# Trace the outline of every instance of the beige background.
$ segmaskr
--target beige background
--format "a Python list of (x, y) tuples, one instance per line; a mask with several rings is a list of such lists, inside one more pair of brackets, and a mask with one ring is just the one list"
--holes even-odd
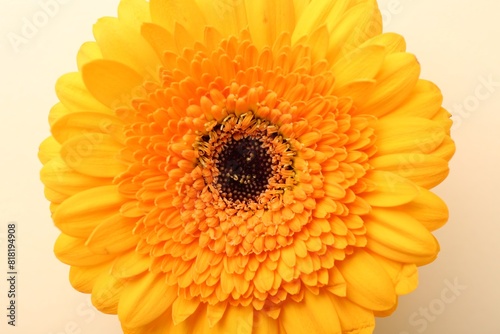
[[(500, 2), (496, 0), (380, 0), (386, 30), (399, 32), (406, 37), (409, 51), (417, 55), (422, 65), (422, 77), (436, 82), (442, 89), (445, 96), (444, 104), (453, 114), (456, 122), (453, 133), (458, 149), (451, 165), (452, 171), (448, 179), (435, 190), (449, 203), (451, 214), (450, 223), (436, 233), (442, 248), (438, 261), (420, 271), (421, 283), (416, 292), (401, 298), (398, 310), (389, 318), (379, 320), (376, 334), (467, 334), (471, 333), (500, 334), (500, 272), (498, 258), (500, 254), (500, 198), (497, 191), (500, 187), (500, 57)], [(91, 38), (91, 27), (98, 17), (115, 14), (118, 1), (79, 0), (61, 0), (51, 7), (51, 16), (43, 14), (43, 6), (56, 0), (27, 1), (13, 0), (0, 0), (0, 281), (0, 333), (78, 334), (121, 333), (116, 317), (103, 315), (90, 306), (88, 296), (77, 293), (70, 286), (67, 278), (68, 268), (56, 260), (52, 253), (53, 243), (58, 234), (49, 217), (48, 208), (38, 176), (40, 165), (36, 157), (39, 142), (48, 135), (47, 112), (57, 100), (54, 91), (54, 84), (59, 75), (76, 69), (75, 56), (81, 43)], [(6, 224), (13, 221), (18, 223), (18, 328), (6, 326), (6, 241)], [(38, 29), (30, 31), (22, 28), (37, 19)], [(12, 44), (13, 33), (24, 39)]]

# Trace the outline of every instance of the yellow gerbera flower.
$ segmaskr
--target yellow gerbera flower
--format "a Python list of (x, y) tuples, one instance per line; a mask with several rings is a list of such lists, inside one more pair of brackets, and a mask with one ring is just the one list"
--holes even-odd
[(218, 0), (121, 0), (117, 18), (101, 18), (94, 27), (95, 42), (86, 42), (78, 53), (78, 71), (61, 76), (55, 87), (60, 101), (50, 112), (51, 136), (41, 144), (42, 177), (55, 224), (62, 232), (55, 245), (56, 256), (70, 267), (70, 281), (77, 290), (92, 294), (93, 304), (104, 313), (118, 314), (124, 333), (373, 333), (374, 317), (388, 315), (396, 306), (398, 296), (414, 290), (417, 284), (417, 267), (435, 260), (439, 247), (431, 232), (444, 224), (449, 216), (444, 202), (430, 191), (448, 175), (448, 162), (454, 152), (448, 112), (441, 107), (442, 95), (433, 83), (419, 79), (420, 67), (415, 57), (405, 51), (405, 40), (395, 33), (382, 33), (380, 13), (375, 0)]

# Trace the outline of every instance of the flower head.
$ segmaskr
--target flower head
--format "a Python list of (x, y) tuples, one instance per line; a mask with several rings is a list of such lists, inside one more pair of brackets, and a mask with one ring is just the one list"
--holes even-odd
[(412, 291), (417, 285), (417, 267), (434, 261), (440, 247), (431, 232), (444, 224), (448, 217), (446, 205), (428, 189), (440, 183), (448, 174), (448, 162), (454, 152), (448, 112), (441, 107), (442, 96), (435, 84), (419, 79), (420, 67), (415, 57), (405, 51), (404, 39), (395, 33), (382, 34), (380, 13), (375, 0), (280, 1), (121, 0), (117, 18), (102, 18), (93, 28), (96, 41), (83, 44), (78, 54), (78, 72), (63, 75), (55, 85), (60, 101), (50, 112), (51, 136), (41, 144), (42, 177), (55, 224), (62, 232), (55, 245), (56, 257), (71, 266), (70, 281), (77, 290), (92, 294), (92, 302), (100, 311), (118, 315), (125, 333), (372, 333), (375, 316), (387, 315), (395, 309), (398, 296)]

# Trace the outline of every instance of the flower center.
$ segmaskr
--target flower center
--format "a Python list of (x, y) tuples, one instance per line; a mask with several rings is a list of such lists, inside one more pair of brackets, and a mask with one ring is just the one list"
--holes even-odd
[(292, 159), (294, 155), (293, 150), (283, 137), (278, 133), (278, 128), (272, 123), (255, 117), (252, 111), (241, 115), (229, 114), (223, 122), (210, 124), (206, 133), (200, 134), (195, 146), (199, 156), (199, 164), (203, 170), (206, 189), (218, 204), (212, 203), (215, 207), (221, 209), (227, 206), (245, 210), (265, 209), (270, 202), (280, 199), (275, 195), (282, 193), (286, 186), (286, 180), (293, 176)]
[(248, 136), (238, 140), (231, 138), (214, 157), (216, 161), (215, 166), (219, 172), (216, 182), (218, 186), (221, 196), (230, 201), (234, 201), (238, 200), (242, 202), (253, 201), (268, 187), (268, 179), (274, 174), (272, 169), (273, 163), (269, 150), (265, 148), (265, 144), (258, 138)]

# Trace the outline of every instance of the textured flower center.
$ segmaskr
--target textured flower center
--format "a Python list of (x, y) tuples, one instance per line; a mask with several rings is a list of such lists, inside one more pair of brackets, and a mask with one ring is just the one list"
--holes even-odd
[(211, 130), (206, 134), (199, 136), (198, 140), (194, 145), (197, 149), (199, 157), (199, 165), (205, 170), (204, 179), (207, 186), (207, 191), (230, 207), (237, 207), (246, 211), (257, 208), (264, 208), (274, 194), (282, 191), (284, 180), (292, 168), (290, 158), (293, 154), (277, 132), (277, 127), (266, 121), (255, 117), (254, 112), (248, 112), (239, 116), (232, 114), (216, 125), (210, 124)]
[(272, 157), (264, 146), (264, 144), (259, 138), (251, 137), (246, 137), (238, 140), (231, 138), (213, 157), (218, 160), (215, 165), (219, 172), (219, 175), (216, 180), (221, 195), (227, 200), (233, 201), (238, 200), (242, 202), (253, 200), (267, 188), (268, 180), (272, 174)]

